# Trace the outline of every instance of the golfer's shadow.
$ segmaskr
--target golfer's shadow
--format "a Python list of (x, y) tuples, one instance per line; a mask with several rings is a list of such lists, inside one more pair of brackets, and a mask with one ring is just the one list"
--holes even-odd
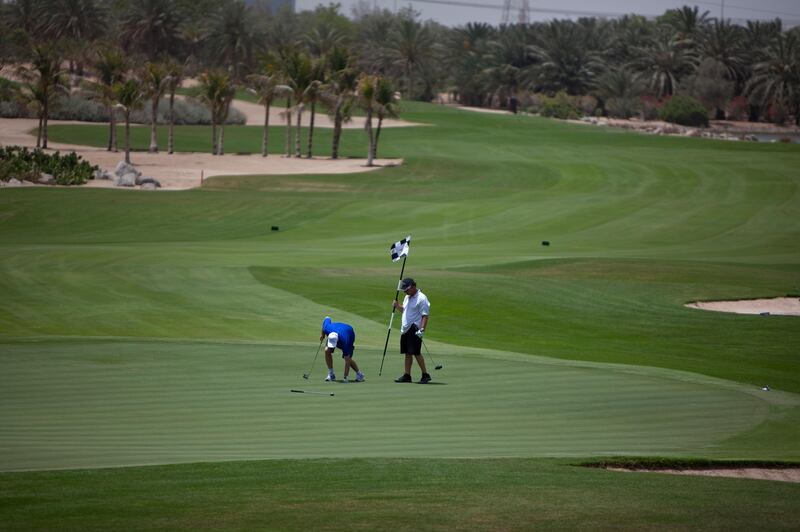
[(421, 384), (426, 386), (441, 385), (446, 385), (449, 383), (443, 382), (435, 381), (431, 381), (427, 383), (421, 383), (417, 382), (413, 384)]

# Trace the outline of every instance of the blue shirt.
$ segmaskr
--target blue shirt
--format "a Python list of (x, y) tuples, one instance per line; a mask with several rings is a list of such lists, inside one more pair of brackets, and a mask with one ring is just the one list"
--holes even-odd
[(331, 317), (326, 317), (322, 324), (322, 330), (324, 334), (328, 335), (333, 332), (337, 333), (338, 339), (336, 346), (338, 348), (342, 351), (344, 355), (352, 355), (354, 349), (355, 335), (353, 327), (346, 323), (332, 322)]

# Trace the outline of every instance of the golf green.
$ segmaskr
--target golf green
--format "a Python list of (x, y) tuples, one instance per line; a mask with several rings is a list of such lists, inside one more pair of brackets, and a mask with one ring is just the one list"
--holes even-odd
[[(763, 392), (721, 381), (666, 370), (561, 361), (508, 353), (461, 349), (432, 342), (429, 346), (444, 369), (435, 373), (432, 385), (395, 384), (392, 377), (401, 372), (401, 361), (392, 344), (382, 376), (377, 376), (381, 352), (374, 349), (357, 350), (357, 358), (368, 377), (365, 383), (325, 383), (321, 356), (309, 381), (302, 378), (312, 361), (316, 345), (73, 340), (22, 343), (3, 347), (0, 378), (2, 470), (79, 468), (253, 459), (329, 457), (492, 457), (634, 455), (698, 455), (730, 457), (746, 451), (725, 442), (799, 409), (794, 395)], [(781, 442), (763, 442), (764, 450), (780, 455)], [(291, 393), (292, 388), (335, 396)]]

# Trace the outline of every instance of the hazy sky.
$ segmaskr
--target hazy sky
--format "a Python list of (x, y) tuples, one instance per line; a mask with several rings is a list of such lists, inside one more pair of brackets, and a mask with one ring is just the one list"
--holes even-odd
[[(558, 18), (574, 18), (578, 16), (606, 14), (610, 16), (626, 13), (634, 13), (644, 15), (660, 15), (667, 9), (688, 5), (697, 5), (701, 11), (708, 11), (712, 17), (720, 17), (724, 3), (724, 17), (738, 21), (745, 20), (782, 18), (786, 27), (800, 25), (800, 0), (709, 0), (705, 1), (671, 0), (528, 0), (531, 21)], [(495, 25), (501, 23), (504, 3), (509, 1), (512, 7), (512, 22), (516, 20), (523, 0), (340, 0), (343, 14), (351, 15), (352, 8), (360, 3), (393, 10), (409, 6), (420, 12), (423, 20), (432, 19), (449, 26), (461, 25), (470, 22), (485, 22)], [(300, 10), (313, 9), (315, 5), (333, 3), (326, 0), (296, 0), (296, 8)]]

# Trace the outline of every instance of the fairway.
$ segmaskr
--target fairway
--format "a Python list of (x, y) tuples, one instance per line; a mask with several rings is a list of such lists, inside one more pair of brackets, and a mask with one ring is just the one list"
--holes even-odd
[[(403, 166), (350, 175), (238, 176), (208, 179), (201, 189), (177, 192), (25, 188), (0, 191), (0, 496), (15, 507), (16, 528), (48, 528), (63, 518), (73, 528), (104, 528), (104, 492), (113, 492), (121, 529), (137, 525), (153, 528), (192, 527), (218, 504), (221, 528), (257, 528), (265, 508), (275, 506), (276, 528), (350, 528), (348, 513), (300, 522), (296, 513), (336, 513), (338, 492), (352, 495), (365, 528), (380, 528), (423, 505), (420, 515), (395, 528), (522, 528), (509, 509), (546, 528), (612, 526), (619, 515), (632, 519), (630, 528), (691, 527), (713, 513), (718, 529), (740, 525), (791, 529), (798, 485), (726, 479), (664, 479), (575, 468), (576, 463), (608, 456), (800, 461), (800, 322), (797, 317), (736, 315), (685, 308), (689, 301), (784, 296), (800, 292), (800, 147), (644, 136), (529, 117), (482, 115), (422, 103), (404, 103), (402, 119), (430, 125), (382, 132), (380, 156), (404, 158)], [(414, 237), (405, 270), (432, 302), (425, 342), (437, 363), (432, 385), (394, 384), (402, 369), (396, 316), (382, 375), (378, 374), (400, 267), (389, 259), (389, 245), (410, 233)], [(311, 367), (324, 315), (355, 326), (355, 358), (366, 375), (366, 383), (326, 383), (321, 353), (309, 381), (301, 377)], [(103, 146), (105, 126), (51, 127), (51, 139)], [(228, 152), (258, 152), (261, 129), (230, 128)], [(200, 127), (176, 131), (178, 150), (204, 150)], [(357, 129), (345, 134), (343, 153), (357, 156), (364, 148)], [(137, 149), (146, 148), (147, 129), (133, 128)], [(67, 501), (78, 488), (87, 504), (73, 510)], [(172, 500), (166, 508), (134, 501)], [(385, 509), (388, 499), (398, 500), (399, 514)], [(333, 363), (340, 379), (343, 361), (336, 352)], [(352, 493), (361, 480), (373, 492)], [(415, 503), (417, 488), (431, 499)], [(292, 388), (335, 395), (292, 393)]]

